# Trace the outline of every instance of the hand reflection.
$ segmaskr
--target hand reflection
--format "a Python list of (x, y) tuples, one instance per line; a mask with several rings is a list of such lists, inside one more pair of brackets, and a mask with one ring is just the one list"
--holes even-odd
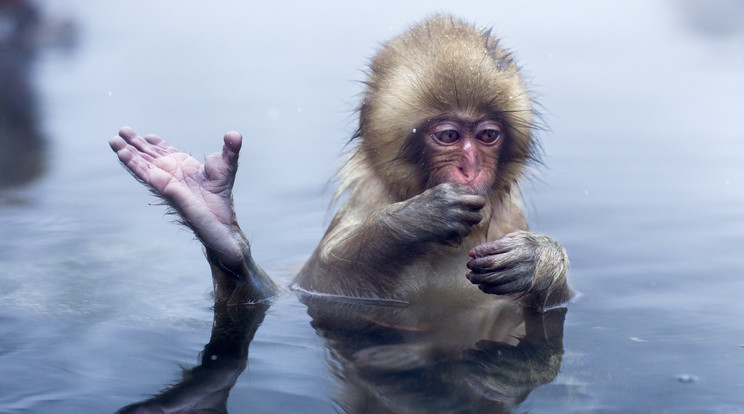
[(227, 400), (230, 390), (246, 366), (249, 346), (269, 307), (266, 303), (236, 306), (215, 306), (213, 327), (210, 341), (205, 347), (200, 356), (201, 364), (195, 368), (185, 371), (181, 382), (148, 400), (129, 405), (121, 409), (116, 413), (227, 413)]

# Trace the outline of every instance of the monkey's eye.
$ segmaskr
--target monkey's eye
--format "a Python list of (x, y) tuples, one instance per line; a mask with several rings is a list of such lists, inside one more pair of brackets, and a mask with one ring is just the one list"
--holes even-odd
[(500, 135), (500, 131), (495, 129), (486, 129), (479, 132), (476, 136), (477, 139), (486, 144), (491, 144), (497, 141)]
[(447, 130), (439, 131), (431, 134), (436, 140), (443, 144), (452, 144), (458, 141), (460, 137), (460, 135), (458, 131), (451, 129)]

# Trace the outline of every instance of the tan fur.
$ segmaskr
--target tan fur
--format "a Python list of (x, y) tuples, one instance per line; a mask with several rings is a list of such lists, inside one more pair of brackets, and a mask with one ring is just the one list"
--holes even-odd
[(450, 17), (439, 16), (427, 20), (387, 43), (371, 63), (367, 90), (361, 106), (357, 149), (339, 173), (341, 181), (336, 197), (349, 190), (354, 192), (352, 198), (363, 197), (374, 203), (387, 204), (391, 200), (380, 200), (378, 192), (369, 190), (384, 185), (393, 201), (405, 200), (425, 190), (425, 179), (419, 166), (398, 157), (405, 140), (418, 133), (421, 125), (442, 113), (458, 113), (475, 119), (488, 115), (503, 118), (509, 127), (507, 140), (503, 152), (508, 153), (507, 162), (498, 166), (498, 177), (491, 192), (494, 198), (488, 202), (493, 209), (484, 209), (486, 219), (480, 229), (483, 237), (474, 234), (472, 238), (483, 242), (497, 238), (513, 230), (526, 228), (517, 191), (513, 188), (527, 160), (534, 159), (536, 146), (531, 129), (533, 118), (532, 102), (526, 91), (524, 82), (510, 54), (501, 48), (491, 33)]
[[(348, 198), (340, 208), (315, 252), (296, 279), (297, 285), (306, 290), (353, 296), (384, 297), (408, 300), (432, 286), (458, 286), (466, 291), (486, 297), (463, 277), (466, 271), (467, 251), (476, 246), (496, 240), (509, 233), (528, 229), (516, 184), (526, 162), (535, 159), (536, 142), (532, 132), (534, 114), (531, 101), (519, 71), (510, 54), (501, 48), (491, 33), (450, 17), (436, 16), (417, 25), (385, 44), (371, 63), (366, 91), (360, 106), (359, 128), (352, 155), (339, 172), (340, 185), (335, 198), (348, 193)], [(414, 228), (404, 222), (411, 212), (402, 215), (403, 222), (390, 226), (390, 214), (394, 214), (410, 200), (431, 188), (424, 159), (417, 161), (418, 147), (408, 148), (409, 144), (425, 142), (425, 126), (443, 116), (453, 116), (471, 122), (497, 120), (505, 125), (505, 135), (500, 143), (498, 158), (494, 181), (486, 192), (486, 205), (479, 211), (483, 218), (457, 246), (419, 241), (417, 245), (408, 244), (407, 234), (426, 234), (427, 220), (417, 222)], [(550, 281), (562, 279), (546, 270), (535, 279)]]
[[(360, 109), (359, 146), (350, 163), (382, 178), (394, 196), (402, 200), (424, 191), (425, 180), (418, 166), (397, 158), (405, 140), (415, 134), (421, 134), (420, 126), (440, 114), (451, 113), (475, 119), (487, 116), (503, 119), (509, 128), (505, 150), (509, 163), (499, 166), (499, 179), (494, 185), (494, 193), (504, 194), (517, 179), (526, 160), (532, 157), (535, 146), (530, 128), (533, 122), (532, 105), (517, 67), (509, 53), (499, 47), (498, 42), (489, 32), (450, 17), (440, 16), (425, 21), (387, 43), (371, 63), (367, 91)], [(360, 179), (353, 174), (343, 178), (354, 180)], [(351, 186), (347, 181), (342, 187)]]

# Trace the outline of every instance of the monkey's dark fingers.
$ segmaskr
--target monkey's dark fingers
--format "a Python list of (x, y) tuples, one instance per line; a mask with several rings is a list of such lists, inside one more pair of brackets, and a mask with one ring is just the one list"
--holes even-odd
[(505, 254), (509, 252), (514, 249), (514, 245), (510, 243), (500, 243), (497, 239), (497, 241), (490, 242), (479, 245), (475, 247), (470, 250), (469, 255), (472, 258), (478, 258), (489, 257), (495, 255)]
[(485, 198), (480, 195), (476, 194), (474, 190), (470, 187), (458, 184), (445, 183), (438, 186), (444, 194), (446, 194), (455, 199), (459, 202), (465, 205), (469, 205), (476, 209), (482, 208), (485, 204)]
[(533, 259), (523, 249), (511, 248), (510, 249), (483, 256), (475, 256), (467, 263), (467, 267), (472, 270), (481, 271), (494, 271), (505, 267), (509, 267), (521, 263), (532, 263)]
[(472, 230), (472, 225), (460, 223), (449, 225), (444, 227), (438, 231), (437, 235), (434, 236), (435, 240), (441, 243), (452, 246), (458, 246), (462, 241)]
[(465, 224), (469, 227), (479, 223), (483, 217), (481, 213), (477, 211), (462, 211), (456, 216), (457, 220)]
[(531, 287), (533, 271), (529, 265), (524, 264), (494, 272), (472, 272), (467, 275), (468, 279), (473, 283), (479, 285), (480, 289), (487, 293), (502, 294), (521, 292), (527, 291)]
[(481, 210), (485, 205), (485, 200), (482, 196), (476, 195), (464, 195), (459, 197), (458, 201), (465, 207), (471, 210)]
[(480, 244), (474, 247), (468, 252), (468, 256), (473, 257), (471, 258), (487, 257), (491, 256), (495, 254), (500, 254), (508, 252), (510, 248), (506, 246), (502, 246), (495, 242), (488, 243)]
[(506, 284), (500, 285), (486, 285), (484, 284), (478, 285), (479, 289), (485, 293), (490, 294), (502, 295), (518, 293), (525, 292), (529, 289), (531, 283), (525, 283), (524, 279), (516, 280)]
[(466, 213), (470, 215), (474, 213), (479, 215), (483, 205), (480, 200), (469, 198), (475, 196), (467, 196), (469, 199), (458, 198), (444, 201), (441, 205), (442, 210), (450, 212), (456, 216), (462, 213)]
[(468, 186), (459, 184), (451, 183), (444, 183), (437, 185), (444, 191), (450, 193), (455, 193), (465, 195), (476, 195), (475, 190)]
[(491, 270), (473, 268), (468, 275), (468, 279), (475, 284), (502, 284), (522, 275), (528, 275), (530, 278), (534, 272), (534, 266), (529, 262), (523, 262), (513, 263)]

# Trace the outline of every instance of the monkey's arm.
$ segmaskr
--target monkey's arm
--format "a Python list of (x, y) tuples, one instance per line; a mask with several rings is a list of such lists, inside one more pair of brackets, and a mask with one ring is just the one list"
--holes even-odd
[(238, 305), (255, 302), (275, 295), (281, 290), (262, 268), (256, 264), (252, 256), (248, 242), (241, 231), (240, 234), (235, 236), (242, 248), (243, 259), (234, 264), (228, 264), (221, 261), (222, 253), (211, 248), (205, 244), (206, 255), (211, 267), (215, 300), (215, 304)]
[(470, 251), (471, 260), (467, 265), (471, 271), (468, 275), (469, 280), (486, 293), (499, 295), (521, 293), (521, 297), (529, 306), (540, 310), (566, 302), (573, 294), (565, 279), (568, 266), (568, 258), (564, 248), (558, 243), (546, 236), (520, 230), (506, 235), (494, 241), (477, 246)]
[(203, 244), (212, 269), (216, 300), (220, 302), (237, 303), (262, 299), (277, 293), (277, 287), (253, 260), (248, 242), (237, 223), (232, 203), (232, 189), (237, 169), (239, 151), (242, 145), (242, 137), (236, 132), (225, 133), (222, 152), (209, 155), (203, 164), (187, 154), (179, 151), (155, 135), (140, 137), (130, 128), (124, 127), (109, 143), (123, 164), (135, 178), (146, 186), (156, 195), (161, 198), (180, 216), (181, 222), (193, 230), (195, 235)]
[(481, 221), (484, 199), (467, 187), (453, 184), (441, 184), (405, 201), (390, 204), (376, 212), (367, 212), (367, 208), (348, 204), (357, 202), (352, 199), (338, 213), (321, 243), (298, 277), (301, 287), (321, 291), (356, 292), (360, 290), (359, 277), (372, 281), (372, 286), (385, 291), (385, 287), (398, 285), (400, 281), (396, 279), (402, 269), (430, 250), (433, 244), (456, 245), (470, 233), (474, 225)]

